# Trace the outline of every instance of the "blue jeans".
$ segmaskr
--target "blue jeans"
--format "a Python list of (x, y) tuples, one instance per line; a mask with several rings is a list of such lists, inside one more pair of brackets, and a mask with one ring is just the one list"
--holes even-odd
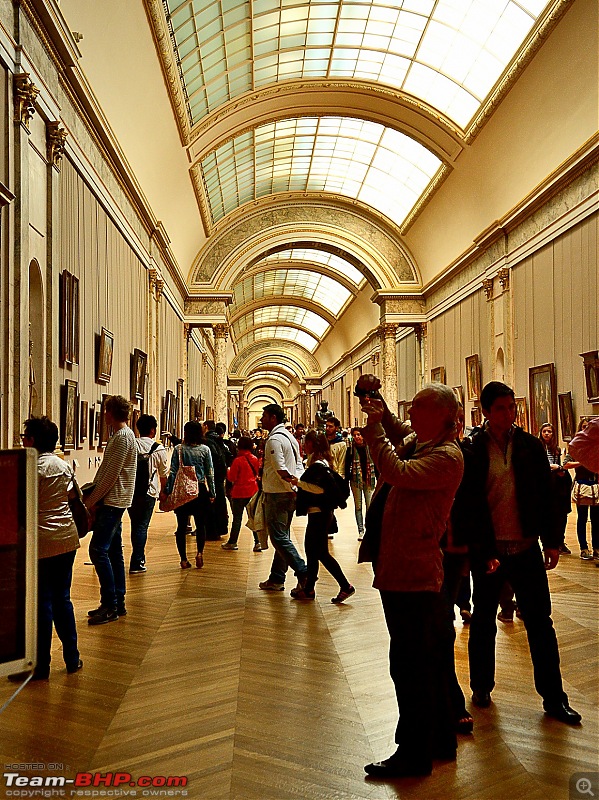
[(290, 527), (296, 503), (296, 496), (294, 492), (274, 493), (265, 493), (265, 521), (268, 532), (275, 551), (271, 568), (269, 580), (276, 583), (284, 583), (287, 570), (291, 568), (298, 577), (306, 575), (307, 568), (305, 563), (298, 553), (290, 537)]
[(363, 485), (362, 488), (358, 488), (356, 484), (351, 483), (351, 489), (354, 501), (356, 522), (357, 524), (359, 533), (363, 534), (364, 530), (364, 526), (362, 504), (362, 494), (364, 495), (365, 509), (367, 512), (370, 505), (372, 495), (374, 490), (369, 486)]
[(126, 590), (122, 538), (122, 518), (126, 509), (103, 505), (98, 508), (89, 550), (90, 558), (96, 570), (100, 586), (100, 604), (112, 610), (123, 605)]
[[(243, 512), (248, 503), (251, 498), (231, 498), (230, 503), (233, 517), (228, 542), (232, 544), (237, 544), (241, 527)], [(257, 535), (254, 532), (254, 540), (257, 544), (258, 540)]]
[(63, 656), (67, 669), (75, 669), (79, 660), (79, 652), (77, 642), (77, 633), (73, 607), (70, 596), (73, 566), (77, 550), (38, 560), (38, 608), (37, 659), (36, 674), (47, 675), (50, 669), (52, 630), (54, 624), (58, 636), (62, 644)]
[(132, 506), (127, 510), (131, 521), (131, 537), (132, 551), (130, 561), (129, 570), (141, 568), (145, 563), (145, 547), (147, 540), (147, 535), (148, 529), (156, 502), (156, 499), (147, 495), (140, 500), (134, 500)]

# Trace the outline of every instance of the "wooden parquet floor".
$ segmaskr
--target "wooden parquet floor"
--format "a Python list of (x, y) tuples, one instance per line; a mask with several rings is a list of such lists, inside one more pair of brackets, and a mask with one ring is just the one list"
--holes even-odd
[[(268, 577), (272, 551), (254, 555), (249, 530), (242, 528), (240, 551), (224, 552), (218, 543), (207, 543), (204, 569), (180, 570), (175, 546), (173, 514), (154, 514), (147, 547), (148, 573), (128, 577), (127, 617), (97, 628), (86, 625), (86, 610), (97, 606), (97, 581), (85, 545), (77, 555), (73, 592), (84, 669), (67, 676), (56, 644), (50, 682), (29, 683), (0, 716), (0, 754), (5, 770), (16, 763), (47, 765), (24, 774), (75, 776), (79, 772), (125, 772), (133, 776), (187, 776), (185, 789), (111, 789), (112, 797), (186, 796), (195, 800), (334, 800), (403, 798), (425, 800), (562, 800), (569, 797), (568, 784), (574, 773), (599, 771), (597, 754), (598, 600), (599, 568), (579, 560), (572, 518), (567, 538), (574, 555), (563, 558), (550, 578), (565, 686), (572, 705), (584, 715), (583, 726), (573, 729), (545, 718), (535, 690), (523, 623), (500, 625), (497, 640), (497, 684), (490, 709), (474, 711), (475, 735), (461, 738), (457, 762), (439, 764), (430, 778), (384, 784), (366, 779), (362, 765), (392, 753), (396, 708), (387, 662), (388, 641), (378, 594), (371, 586), (371, 567), (356, 564), (357, 542), (352, 508), (339, 514), (340, 529), (333, 550), (358, 592), (342, 607), (329, 603), (338, 588), (327, 572), (321, 572), (316, 603), (297, 603), (285, 592), (268, 593), (258, 590), (258, 582)], [(456, 651), (459, 680), (467, 690), (467, 629), (458, 621)], [(0, 706), (12, 694), (15, 685), (0, 680)], [(305, 520), (294, 520), (294, 537), (302, 549)], [(79, 794), (70, 786), (63, 797), (92, 796)], [(51, 796), (28, 788), (26, 797)], [(193, 539), (187, 539), (190, 555), (194, 555)]]

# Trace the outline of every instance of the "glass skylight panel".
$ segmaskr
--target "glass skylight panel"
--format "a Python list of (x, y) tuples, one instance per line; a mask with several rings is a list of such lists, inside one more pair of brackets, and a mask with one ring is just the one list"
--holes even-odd
[(323, 250), (313, 249), (292, 248), (288, 250), (284, 250), (271, 254), (264, 259), (264, 261), (289, 260), (293, 261), (296, 260), (312, 262), (325, 265), (330, 268), (338, 271), (357, 286), (364, 280), (364, 276), (359, 270), (346, 260), (336, 255)]
[[(546, 0), (396, 0), (296, 0), (168, 0), (168, 20), (172, 29), (176, 56), (182, 69), (192, 124), (214, 109), (245, 92), (284, 80), (312, 78), (345, 78), (372, 81), (405, 91), (446, 113), (456, 123), (465, 128), (546, 7)], [(186, 60), (193, 57), (201, 66), (201, 86), (197, 76), (189, 76)], [(190, 101), (195, 92), (202, 93), (203, 101)], [(427, 70), (444, 80), (424, 76)], [(245, 68), (233, 74), (232, 70), (243, 64)], [(443, 94), (449, 87), (450, 99)]]
[[(330, 277), (304, 269), (290, 269), (286, 270), (275, 270), (259, 274), (244, 280), (234, 288), (234, 307), (240, 307), (245, 303), (264, 297), (298, 297), (316, 302), (334, 314), (338, 313), (352, 295), (349, 291)], [(294, 319), (288, 316), (289, 320), (310, 327), (321, 336), (319, 330), (324, 320), (308, 311), (294, 307), (286, 313), (297, 315)], [(275, 313), (276, 306), (265, 308), (262, 313)]]
[(307, 333), (296, 328), (280, 326), (270, 326), (259, 328), (244, 335), (236, 342), (240, 351), (250, 344), (254, 341), (268, 339), (282, 339), (296, 342), (304, 347), (312, 353), (319, 344), (318, 340), (311, 336)]
[[(229, 211), (246, 202), (278, 192), (292, 191), (291, 176), (294, 190), (309, 192), (332, 192), (365, 202), (387, 216), (398, 225), (402, 223), (441, 165), (441, 161), (422, 145), (404, 134), (375, 123), (351, 118), (324, 117), (320, 118), (292, 118), (262, 125), (222, 146), (201, 163), (213, 221), (217, 222)], [(254, 185), (240, 185), (238, 175), (254, 169)], [(301, 160), (297, 158), (298, 148), (302, 155)]]

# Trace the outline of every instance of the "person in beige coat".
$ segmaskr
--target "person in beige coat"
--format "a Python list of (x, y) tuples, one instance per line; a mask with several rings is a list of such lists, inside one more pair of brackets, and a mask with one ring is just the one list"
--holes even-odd
[(368, 423), (362, 432), (381, 476), (367, 516), (365, 537), (360, 550), (360, 560), (373, 560), (374, 585), (380, 592), (390, 639), (390, 671), (395, 687), (399, 710), (399, 720), (396, 731), (397, 750), (389, 759), (366, 765), (365, 772), (382, 779), (429, 775), (434, 759), (455, 759), (457, 746), (449, 693), (448, 667), (442, 655), (446, 652), (443, 600), (440, 593), (443, 579), (442, 554), (439, 543), (445, 531), (453, 500), (463, 474), (463, 456), (455, 440), (455, 425), (458, 403), (451, 389), (440, 384), (428, 385), (414, 397), (410, 411), (411, 426), (400, 422), (388, 409), (377, 393), (379, 382), (374, 376), (361, 376), (357, 385), (362, 409), (368, 416)]

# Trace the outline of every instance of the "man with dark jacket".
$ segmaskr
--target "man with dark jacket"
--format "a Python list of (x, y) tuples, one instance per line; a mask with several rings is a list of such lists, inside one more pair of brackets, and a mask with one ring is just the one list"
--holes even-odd
[[(467, 480), (471, 488), (472, 506), (470, 513), (481, 534), (471, 546), (471, 567), (474, 591), (474, 606), (469, 639), (470, 682), (474, 704), (482, 708), (489, 707), (494, 686), (496, 619), (500, 591), (506, 579), (512, 585), (527, 633), (533, 666), (536, 691), (541, 695), (546, 714), (568, 724), (578, 724), (582, 717), (571, 708), (562, 686), (557, 639), (551, 617), (551, 604), (546, 570), (553, 569), (558, 563), (560, 542), (553, 515), (549, 464), (541, 441), (515, 425), (516, 409), (513, 390), (502, 382), (494, 381), (484, 387), (480, 400), (486, 422), (482, 430), (472, 438), (471, 459), (466, 459)], [(543, 546), (543, 554), (538, 543), (539, 536)]]
[(211, 452), (213, 464), (216, 494), (215, 501), (211, 506), (212, 512), (208, 520), (206, 539), (211, 540), (217, 540), (228, 534), (228, 516), (225, 489), (225, 484), (227, 472), (227, 461), (230, 454), (216, 428), (216, 423), (212, 420), (206, 420), (202, 425), (205, 441)]

